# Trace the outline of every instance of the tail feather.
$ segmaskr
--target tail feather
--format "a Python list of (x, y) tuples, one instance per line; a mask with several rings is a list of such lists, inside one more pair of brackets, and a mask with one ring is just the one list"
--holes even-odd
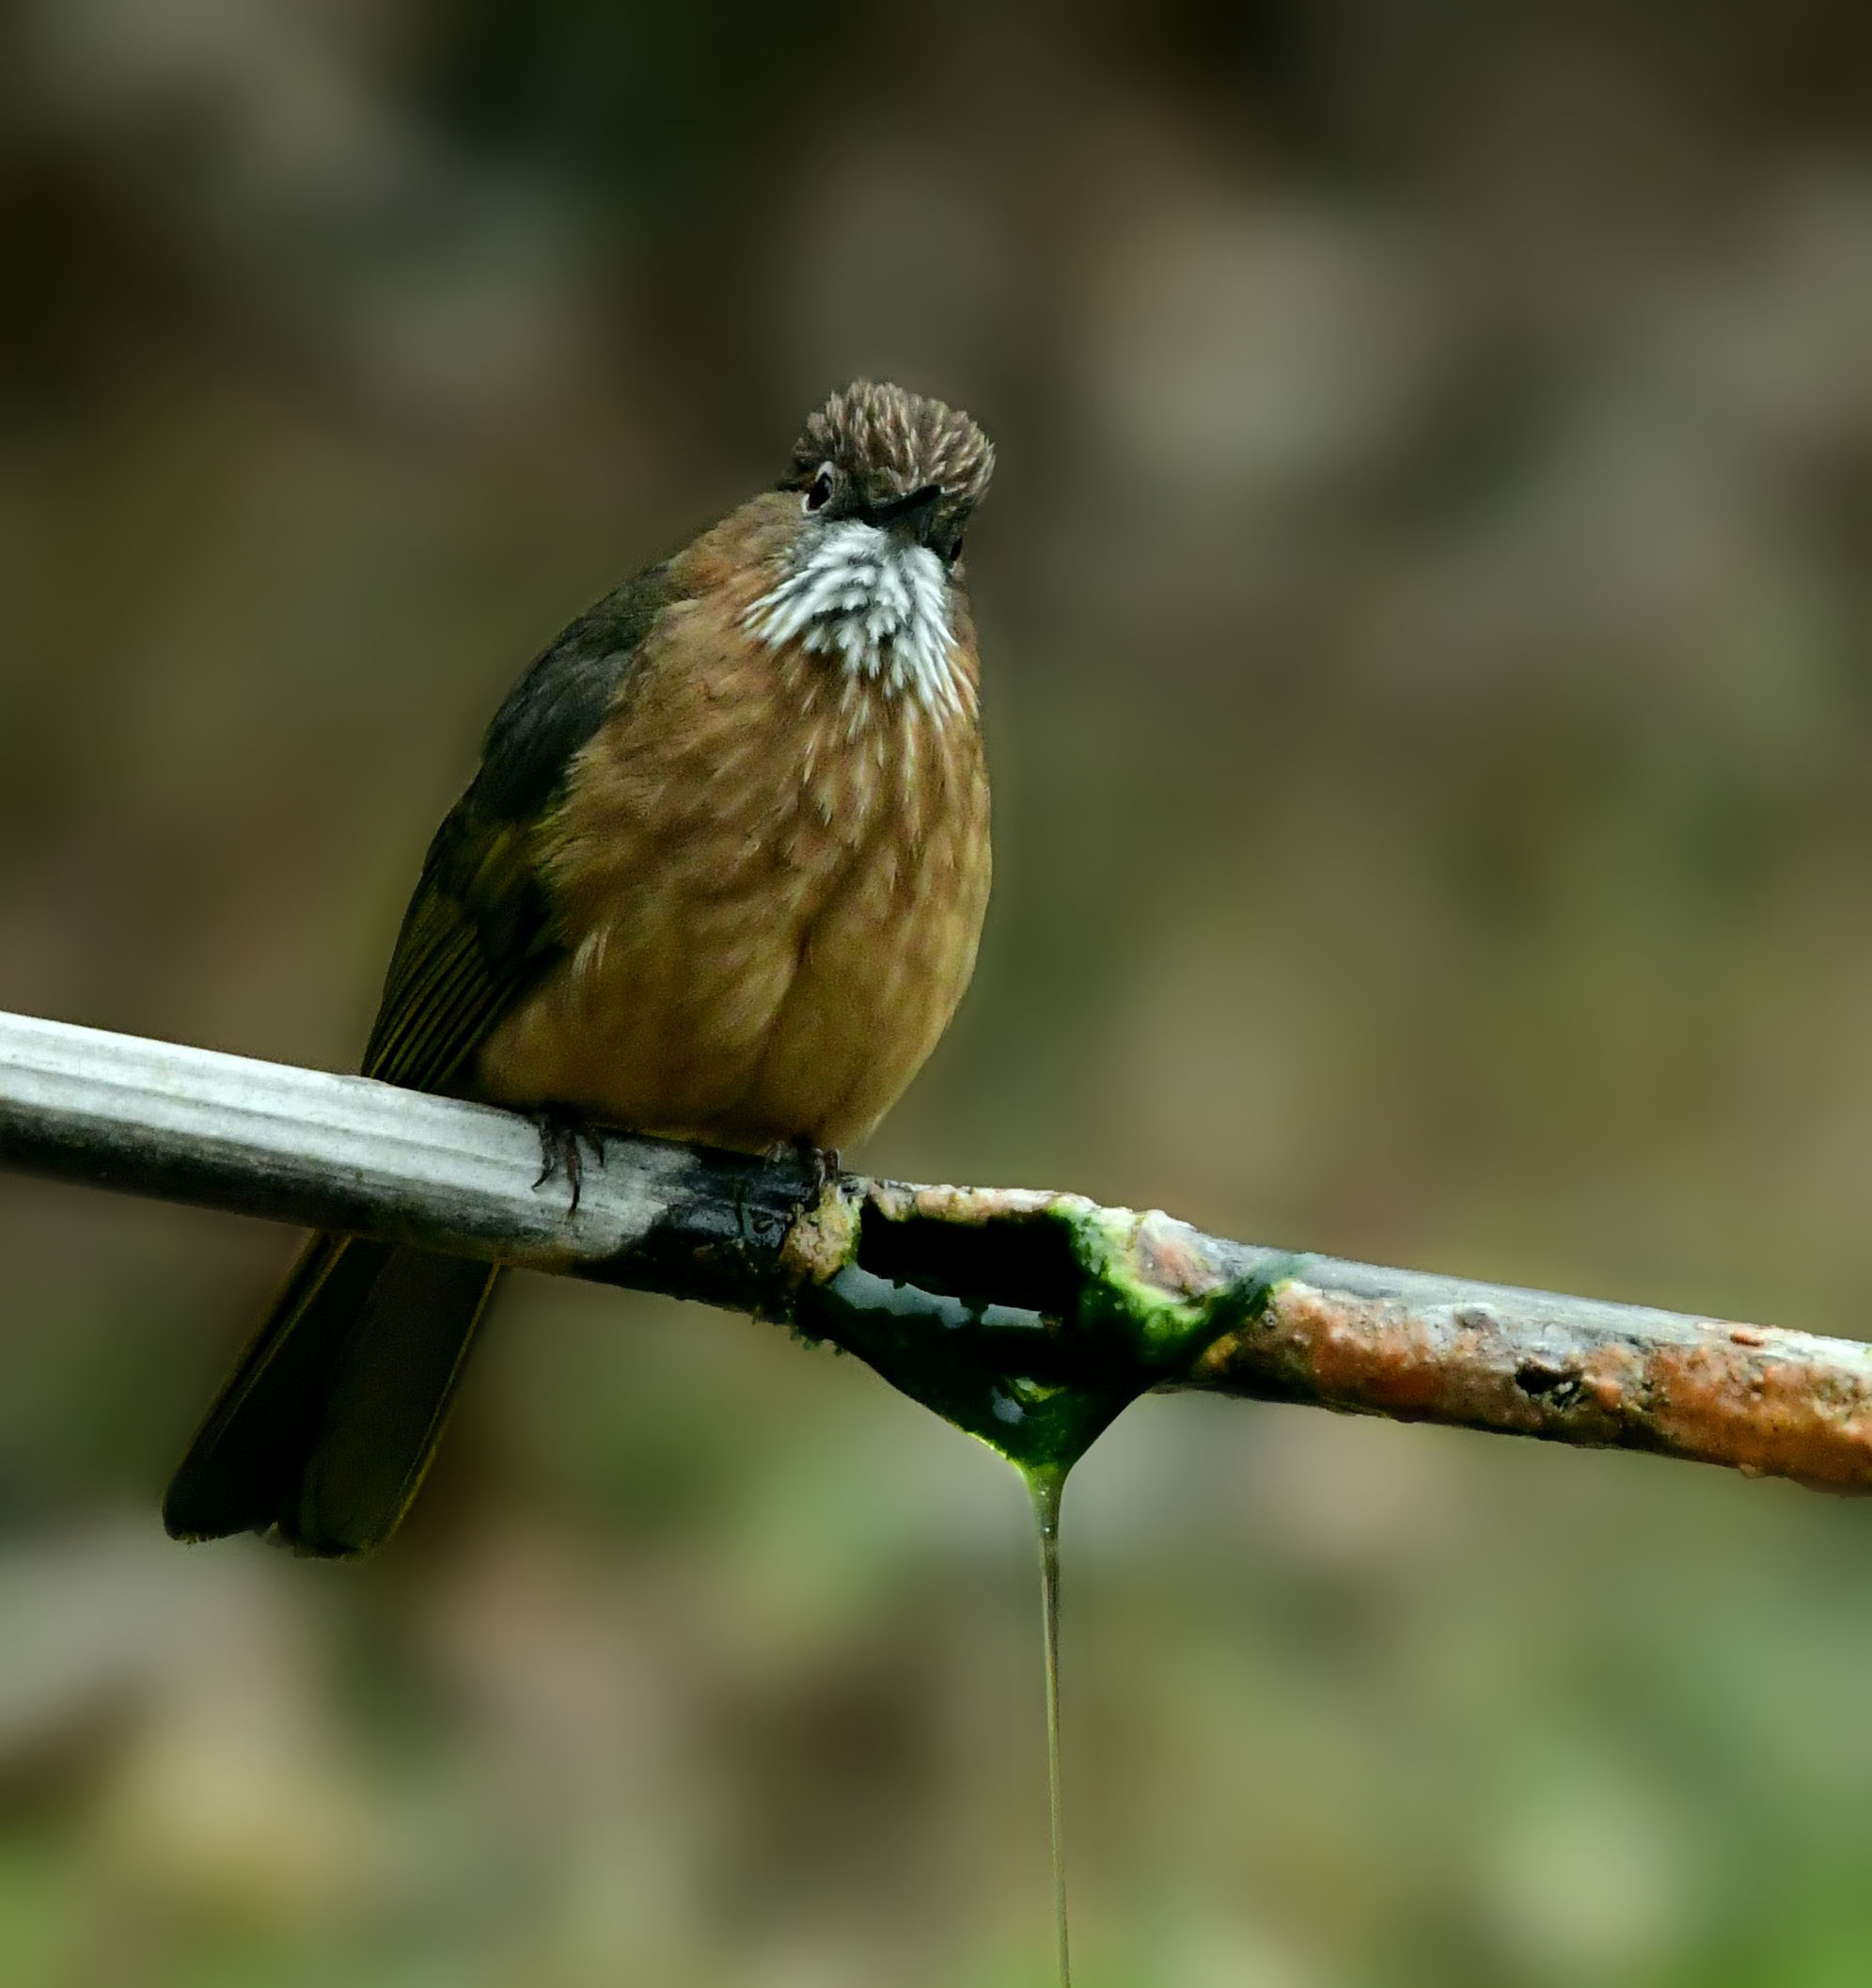
[(452, 1406), (465, 1361), (497, 1277), (497, 1268), (482, 1262), (396, 1249), (377, 1277), (343, 1349), (291, 1502), (278, 1516), (281, 1537), (303, 1553), (345, 1556), (371, 1549), (392, 1533), (417, 1494)]
[(168, 1490), (163, 1516), (172, 1537), (198, 1539), (255, 1529), (312, 1554), (341, 1556), (366, 1552), (390, 1535), (414, 1498), (447, 1418), (469, 1348), (498, 1271), (496, 1267), (382, 1243), (320, 1235), (304, 1250), (262, 1325), (216, 1400)]

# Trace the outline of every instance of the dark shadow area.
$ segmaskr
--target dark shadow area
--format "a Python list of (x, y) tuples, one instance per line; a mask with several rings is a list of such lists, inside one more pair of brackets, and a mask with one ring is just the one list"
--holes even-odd
[(879, 1277), (956, 1299), (971, 1309), (994, 1304), (1030, 1311), (1056, 1321), (1075, 1317), (1084, 1279), (1073, 1256), (1070, 1235), (1063, 1223), (1044, 1215), (1022, 1221), (1006, 1219), (977, 1228), (911, 1217), (892, 1219), (868, 1204), (861, 1219), (857, 1261), (860, 1267)]

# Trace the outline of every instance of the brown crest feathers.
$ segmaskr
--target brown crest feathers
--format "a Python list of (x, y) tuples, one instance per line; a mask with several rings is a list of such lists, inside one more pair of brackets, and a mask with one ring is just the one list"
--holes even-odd
[(792, 471), (781, 487), (808, 487), (823, 464), (834, 463), (868, 498), (875, 500), (906, 495), (930, 483), (940, 483), (960, 511), (972, 509), (988, 488), (995, 462), (993, 445), (967, 413), (890, 384), (859, 380), (837, 391), (810, 417), (793, 452)]

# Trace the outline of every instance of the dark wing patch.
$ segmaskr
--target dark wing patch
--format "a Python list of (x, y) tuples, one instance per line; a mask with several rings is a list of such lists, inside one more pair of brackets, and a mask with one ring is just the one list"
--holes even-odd
[(533, 860), (534, 832), (560, 791), (575, 755), (602, 725), (658, 616), (676, 594), (665, 567), (639, 576), (576, 620), (531, 666), (491, 721), (476, 779), (437, 831), (400, 935), (362, 1068), (366, 1075), (426, 1091), (449, 1088), (504, 1014), (567, 950)]
[(496, 713), (483, 740), (483, 763), (471, 794), (484, 809), (510, 819), (536, 819), (553, 797), (574, 754), (597, 731), (657, 618), (677, 594), (666, 565), (637, 576), (582, 615), (533, 663)]
[(479, 863), (465, 845), (477, 838), (476, 827), (464, 802), (445, 822), (403, 924), (363, 1065), (364, 1075), (418, 1089), (448, 1089), (511, 1002), (558, 956), (542, 891), (532, 870), (524, 831), (511, 823), (480, 837)]

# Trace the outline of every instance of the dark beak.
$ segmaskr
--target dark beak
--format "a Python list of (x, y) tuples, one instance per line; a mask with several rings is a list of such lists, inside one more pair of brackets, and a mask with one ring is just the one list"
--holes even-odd
[(941, 483), (928, 483), (905, 496), (882, 503), (867, 506), (863, 514), (867, 522), (879, 527), (901, 526), (907, 525), (920, 541), (936, 505), (946, 494)]

